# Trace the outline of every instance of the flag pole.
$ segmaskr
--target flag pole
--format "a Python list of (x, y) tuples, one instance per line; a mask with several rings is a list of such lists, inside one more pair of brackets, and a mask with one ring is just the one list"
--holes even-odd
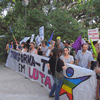
[(10, 26), (9, 24), (9, 27), (13, 36), (13, 37), (15, 41), (16, 45), (18, 44), (16, 39)]

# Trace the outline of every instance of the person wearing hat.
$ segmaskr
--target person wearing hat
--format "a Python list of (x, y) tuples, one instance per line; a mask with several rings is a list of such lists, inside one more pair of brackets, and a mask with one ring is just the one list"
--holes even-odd
[(58, 36), (56, 39), (57, 39), (57, 44), (60, 44), (60, 47), (63, 51), (63, 43), (61, 41), (61, 37)]

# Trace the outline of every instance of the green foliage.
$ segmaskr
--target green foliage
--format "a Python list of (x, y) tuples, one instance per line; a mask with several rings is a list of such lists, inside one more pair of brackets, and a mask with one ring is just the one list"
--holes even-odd
[[(26, 36), (31, 36), (31, 34), (35, 34), (36, 37), (39, 33), (39, 28), (42, 26), (44, 26), (45, 38), (47, 41), (54, 30), (54, 35), (53, 39), (56, 39), (57, 36), (61, 36), (62, 40), (68, 39), (75, 40), (76, 40), (81, 33), (82, 37), (87, 37), (87, 33), (88, 29), (95, 28), (100, 28), (100, 0), (86, 0), (88, 1), (82, 0), (53, 0), (53, 2), (54, 3), (50, 4), (50, 0), (31, 0), (26, 8), (26, 26), (25, 23), (25, 6), (23, 6), (21, 0), (2, 0), (2, 2), (0, 2), (0, 35), (6, 35), (6, 38), (0, 38), (0, 49), (1, 53), (0, 54), (1, 56), (5, 54), (4, 49), (5, 51), (5, 46), (8, 42), (8, 41), (13, 39), (12, 33), (11, 32), (9, 28), (9, 24), (10, 25), (17, 40), (18, 42)], [(2, 15), (2, 12), (4, 9), (8, 9), (9, 8), (7, 15), (3, 19)], [(95, 23), (90, 24), (94, 19), (95, 21)], [(75, 1), (74, 3), (72, 2)], [(47, 13), (46, 11), (47, 9)], [(2, 44), (3, 42), (3, 46)]]
[(79, 35), (83, 33), (83, 32), (79, 30), (83, 29), (82, 25), (81, 25), (71, 16), (69, 16), (67, 11), (62, 11), (61, 9), (57, 9), (53, 11), (49, 16), (49, 23), (53, 24), (52, 25), (52, 29), (53, 28), (55, 34), (54, 37), (55, 39), (57, 36), (61, 36), (62, 38), (62, 40), (69, 39), (67, 38), (75, 40)]

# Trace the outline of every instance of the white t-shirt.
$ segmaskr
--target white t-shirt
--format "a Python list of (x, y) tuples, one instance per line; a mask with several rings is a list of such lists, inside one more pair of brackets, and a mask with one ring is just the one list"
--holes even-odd
[(30, 53), (35, 54), (36, 49), (32, 50), (34, 51), (30, 51)]
[[(48, 48), (47, 46), (43, 47), (42, 45), (42, 52), (45, 53), (47, 52)], [(44, 56), (46, 56), (45, 54)]]

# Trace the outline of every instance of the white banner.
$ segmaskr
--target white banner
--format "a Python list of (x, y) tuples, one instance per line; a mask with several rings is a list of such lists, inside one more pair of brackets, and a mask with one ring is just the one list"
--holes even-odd
[[(67, 67), (65, 71), (64, 69), (64, 78), (62, 86), (60, 92), (60, 100), (95, 100), (96, 83), (96, 75), (94, 71), (70, 64), (66, 64)], [(13, 50), (11, 50), (10, 55), (9, 53), (8, 58), (6, 62), (6, 66), (12, 69), (28, 78), (32, 81), (36, 81), (40, 83), (43, 87), (44, 86), (49, 92), (53, 84), (53, 80), (51, 75), (49, 74), (48, 69), (46, 65), (49, 59), (49, 58), (44, 57), (37, 55), (32, 55), (29, 53), (21, 53), (17, 51)]]
[(44, 26), (43, 26), (39, 28), (39, 33), (41, 41), (44, 40)]
[(26, 42), (31, 38), (29, 37), (25, 37), (21, 42), (20, 40), (20, 45), (22, 42)]
[(32, 34), (31, 38), (30, 43), (33, 42), (35, 34)]
[(99, 29), (98, 28), (96, 29), (92, 29), (88, 30), (88, 39), (90, 42), (90, 37), (92, 41), (98, 41), (99, 39)]
[(37, 47), (38, 46), (42, 43), (41, 42), (39, 35), (38, 34), (36, 38), (35, 39)]

